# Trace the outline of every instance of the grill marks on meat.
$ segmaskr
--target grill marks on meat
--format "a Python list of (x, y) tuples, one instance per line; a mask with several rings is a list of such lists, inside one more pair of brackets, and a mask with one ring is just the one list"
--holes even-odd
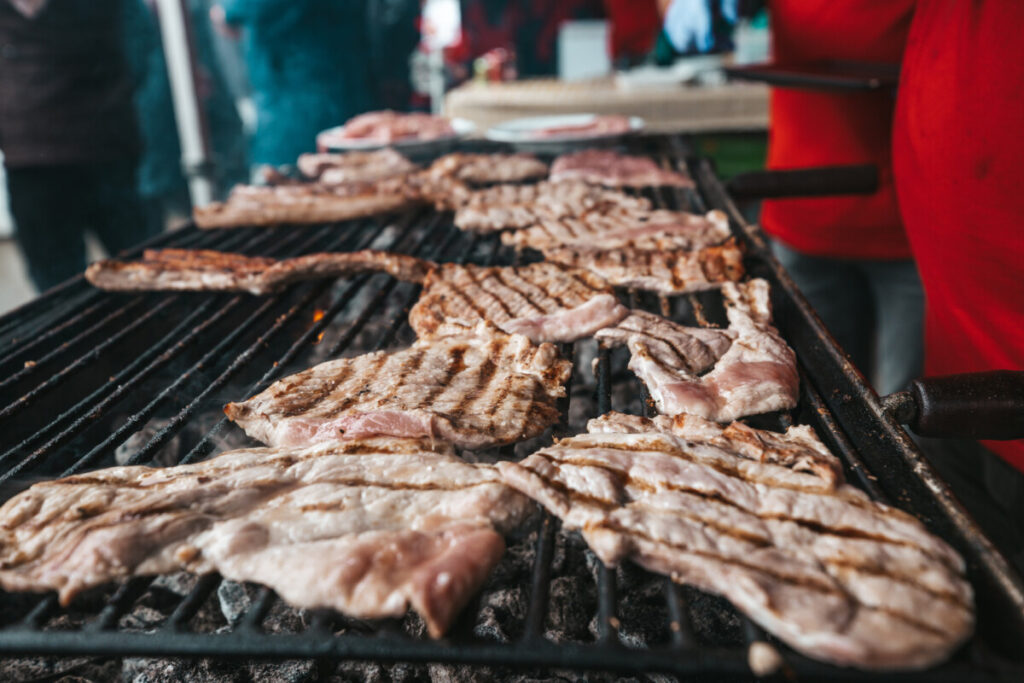
[(694, 250), (721, 244), (731, 236), (726, 215), (717, 209), (702, 216), (680, 211), (657, 210), (648, 212), (621, 212), (603, 213), (591, 212), (578, 217), (569, 217), (558, 220), (547, 220), (528, 228), (502, 234), (502, 243), (520, 248), (530, 247), (541, 251), (564, 246), (606, 250), (629, 248), (653, 250)]
[(712, 328), (686, 327), (658, 315), (639, 310), (632, 310), (628, 316), (615, 325), (600, 330), (593, 336), (608, 347), (643, 345), (647, 353), (656, 358), (658, 363), (668, 369), (692, 375), (697, 375), (711, 368), (733, 343), (736, 335), (731, 331)]
[(418, 195), (407, 187), (400, 176), (374, 182), (352, 182), (336, 185), (317, 183), (293, 183), (269, 186), (236, 186), (225, 202), (215, 202), (207, 206), (193, 208), (193, 219), (199, 228), (221, 228), (291, 224), (325, 223), (381, 214), (406, 208), (420, 201)]
[(692, 442), (707, 443), (753, 461), (781, 465), (797, 472), (812, 473), (831, 485), (836, 486), (843, 481), (841, 460), (828, 451), (808, 425), (791, 426), (783, 433), (755, 429), (741, 422), (734, 422), (726, 426), (691, 415), (659, 416), (652, 419), (615, 412), (611, 412), (588, 421), (587, 430), (591, 433), (630, 433), (661, 432), (671, 434)]
[(535, 342), (567, 342), (589, 336), (598, 330), (617, 323), (628, 314), (628, 309), (621, 305), (609, 285), (589, 272), (542, 262), (518, 267), (487, 267), (468, 265), (443, 264), (427, 275), (421, 297), (410, 312), (410, 324), (419, 336), (427, 336), (452, 325), (471, 328), (484, 319), (507, 333), (524, 335)]
[[(680, 582), (722, 595), (777, 637), (808, 655), (838, 663), (876, 669), (922, 668), (940, 661), (969, 636), (973, 626), (972, 592), (964, 579), (962, 558), (909, 515), (870, 500), (860, 490), (805, 470), (806, 461), (783, 453), (800, 451), (818, 454), (827, 452), (810, 432), (769, 436), (742, 426), (732, 432), (703, 422), (660, 426), (700, 437), (699, 441), (660, 431), (589, 434), (563, 440), (517, 463), (501, 462), (498, 466), (507, 483), (537, 500), (572, 529), (578, 529), (603, 562), (612, 565), (628, 559)], [(590, 424), (591, 430), (645, 429), (648, 423), (608, 416)], [(772, 457), (756, 456), (761, 445)]]
[(579, 182), (541, 182), (533, 185), (499, 185), (465, 194), (454, 194), (448, 207), (457, 209), (454, 220), (456, 226), (463, 230), (485, 233), (509, 229), (525, 228), (547, 220), (581, 216), (590, 211), (608, 212), (636, 212), (649, 211), (651, 206), (648, 200), (619, 192), (595, 187)]
[(307, 178), (328, 185), (336, 185), (357, 182), (371, 182), (403, 175), (416, 170), (416, 165), (390, 147), (369, 152), (357, 151), (342, 153), (312, 153), (300, 155), (297, 161), (298, 170)]
[(350, 276), (365, 272), (385, 272), (403, 281), (422, 282), (434, 266), (431, 262), (407, 255), (371, 250), (343, 253), (318, 253), (281, 260), (206, 250), (165, 249), (161, 250), (145, 250), (141, 261), (103, 260), (87, 267), (86, 277), (93, 286), (112, 291), (192, 290), (197, 291), (245, 291), (258, 295), (274, 292), (296, 281)]
[(686, 174), (662, 169), (649, 157), (624, 155), (608, 150), (588, 149), (558, 157), (551, 166), (550, 180), (555, 181), (575, 180), (597, 185), (616, 187), (671, 186), (682, 187), (694, 187), (693, 181)]
[(542, 250), (546, 259), (566, 266), (590, 270), (614, 285), (673, 295), (713, 288), (724, 282), (735, 281), (743, 276), (742, 251), (733, 239), (722, 245), (693, 251), (666, 251), (642, 249), (631, 247), (607, 250), (582, 247), (562, 247)]
[(495, 333), (484, 325), (474, 333), (419, 340), (407, 349), (392, 353), (378, 352), (327, 362), (280, 380), (261, 393), (241, 403), (229, 403), (224, 412), (254, 438), (271, 446), (299, 446), (322, 441), (380, 436), (437, 438), (466, 448), (482, 448), (514, 442), (539, 435), (560, 417), (555, 401), (565, 395), (564, 383), (571, 372), (571, 362), (559, 358), (556, 348), (550, 344), (534, 345), (524, 337)]
[(627, 336), (620, 333), (605, 333), (610, 337), (614, 335), (620, 342), (624, 337), (632, 355), (628, 367), (645, 383), (660, 413), (668, 415), (688, 414), (720, 422), (729, 422), (743, 416), (792, 408), (796, 405), (799, 391), (795, 354), (772, 326), (768, 283), (760, 278), (743, 283), (725, 283), (722, 288), (730, 325), (726, 332), (733, 336), (733, 342), (708, 373), (700, 376), (685, 370), (661, 346), (638, 335)]
[(256, 295), (274, 292), (295, 281), (348, 276), (366, 272), (383, 271), (403, 281), (424, 283), (422, 295), (410, 313), (410, 324), (421, 338), (454, 327), (464, 333), (486, 320), (508, 334), (522, 334), (534, 341), (574, 341), (620, 321), (629, 313), (606, 282), (590, 272), (545, 262), (517, 267), (484, 267), (472, 265), (436, 264), (407, 255), (372, 250), (344, 253), (324, 253), (279, 260), (216, 252), (168, 249), (146, 251), (141, 261), (126, 262), (111, 260), (98, 262), (87, 269), (86, 277), (94, 286), (115, 291), (154, 290), (247, 291)]
[(166, 468), (118, 467), (35, 485), (0, 507), (0, 586), (9, 591), (58, 591), (65, 606), (81, 590), (117, 579), (186, 569), (198, 573), (217, 571), (230, 580), (262, 582), (295, 607), (329, 607), (361, 619), (403, 615), (409, 605), (423, 616), (432, 637), (441, 636), (500, 559), (504, 546), (500, 533), (521, 523), (532, 507), (528, 500), (506, 487), (492, 466), (468, 464), (447, 453), (436, 453), (417, 440), (388, 439), (320, 444), (306, 449), (247, 449), (226, 453), (203, 463)]
[(431, 175), (449, 177), (461, 181), (474, 184), (522, 182), (544, 177), (548, 172), (548, 165), (531, 154), (520, 153), (512, 154), (485, 154), (451, 153), (438, 158), (427, 170)]

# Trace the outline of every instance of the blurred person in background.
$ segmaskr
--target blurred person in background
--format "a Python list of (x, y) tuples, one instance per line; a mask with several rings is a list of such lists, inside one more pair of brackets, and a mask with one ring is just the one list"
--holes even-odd
[[(901, 212), (926, 292), (925, 371), (929, 375), (995, 370), (1024, 370), (1024, 194), (1021, 190), (1021, 160), (1024, 156), (1024, 62), (1017, 32), (1024, 23), (1024, 4), (1018, 0), (987, 0), (983, 2), (951, 2), (947, 0), (917, 0), (901, 71), (893, 139), (893, 168)], [(925, 442), (925, 452), (989, 535), (1006, 550), (1021, 569), (1024, 564), (1024, 440), (981, 442), (944, 439)]]
[(138, 139), (132, 103), (132, 82), (124, 55), (121, 18), (123, 0), (0, 0), (0, 137), (16, 239), (36, 289), (43, 291), (82, 271), (86, 264), (85, 231), (93, 231), (109, 254), (114, 254), (153, 234), (145, 223), (135, 184)]
[[(853, 363), (870, 378), (880, 394), (898, 391), (921, 373), (924, 295), (901, 221), (892, 179), (890, 145), (895, 100), (890, 92), (839, 92), (816, 89), (772, 88), (767, 168), (779, 170), (838, 165), (873, 164), (879, 171), (879, 189), (871, 195), (765, 200), (762, 205), (760, 224), (773, 239), (774, 252)], [(804, 66), (829, 60), (896, 64), (901, 60), (914, 0), (769, 0), (773, 61), (780, 66)], [(746, 2), (741, 9), (735, 0), (672, 0), (665, 11), (666, 34), (678, 51), (704, 51), (723, 42), (714, 35), (716, 26), (736, 20), (738, 11), (756, 13), (764, 3)]]
[[(125, 0), (125, 39), (128, 58), (136, 82), (135, 103), (142, 141), (142, 151), (138, 172), (138, 189), (151, 229), (162, 230), (172, 216), (189, 216), (191, 211), (187, 182), (181, 164), (181, 150), (159, 24), (154, 0)], [(197, 90), (209, 132), (215, 176), (214, 182), (221, 196), (235, 184), (247, 181), (246, 143), (241, 120), (222, 73), (213, 45), (207, 4), (202, 0), (190, 0), (187, 4), (191, 17), (191, 29), (198, 69)]]
[[(554, 2), (547, 0), (462, 0), (462, 38), (460, 43), (449, 50), (447, 56), (452, 60), (470, 63), (478, 57), (497, 48), (509, 49), (515, 54), (517, 70), (521, 77), (553, 76), (557, 70), (557, 55), (556, 46), (559, 29), (563, 22), (575, 19), (604, 18), (604, 8), (600, 0), (561, 0)], [(471, 72), (463, 63), (461, 73), (467, 77)]]
[(222, 33), (243, 39), (248, 73), (256, 114), (256, 129), (250, 145), (250, 164), (292, 165), (301, 153), (314, 151), (316, 134), (324, 129), (341, 124), (353, 116), (379, 107), (370, 81), (371, 71), (368, 61), (370, 46), (367, 33), (366, 2), (362, 0), (221, 0), (210, 9), (210, 18)]
[[(891, 92), (843, 92), (789, 88), (771, 89), (768, 169), (792, 169), (834, 165), (872, 164), (879, 169), (879, 188), (874, 194), (802, 199), (764, 200), (760, 219), (763, 229), (774, 238), (774, 251), (837, 341), (881, 395), (900, 390), (922, 373), (924, 296), (900, 216), (891, 171), (891, 135), (895, 101)], [(773, 60), (780, 65), (804, 65), (827, 60), (897, 64), (901, 60), (914, 0), (770, 0)]]

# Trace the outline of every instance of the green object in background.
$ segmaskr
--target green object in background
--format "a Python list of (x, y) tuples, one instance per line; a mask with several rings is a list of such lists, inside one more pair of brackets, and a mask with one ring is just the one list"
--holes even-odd
[(751, 132), (749, 133), (729, 133), (696, 135), (692, 138), (696, 154), (702, 157), (708, 157), (714, 161), (719, 176), (725, 181), (740, 173), (763, 169), (766, 161), (767, 137), (766, 132)]

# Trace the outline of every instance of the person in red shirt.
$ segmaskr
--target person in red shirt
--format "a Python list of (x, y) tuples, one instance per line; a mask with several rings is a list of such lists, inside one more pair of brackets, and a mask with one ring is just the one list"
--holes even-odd
[[(1024, 370), (1024, 190), (1020, 182), (1024, 174), (1024, 54), (1017, 33), (1024, 24), (1024, 2), (1017, 0), (956, 1), (952, 0), (917, 0), (901, 72), (893, 142), (893, 167), (901, 212), (927, 296), (925, 339), (925, 371), (932, 375), (1002, 369)], [(989, 533), (1006, 535), (1018, 563), (1024, 566), (1020, 531), (1024, 517), (1024, 440), (997, 442), (931, 442), (925, 450), (937, 468), (953, 485), (955, 491)]]
[[(900, 218), (890, 167), (890, 139), (894, 102), (892, 92), (849, 92), (775, 88), (771, 95), (771, 124), (767, 165), (772, 169), (792, 169), (818, 166), (873, 163), (879, 170), (879, 191), (869, 195), (764, 201), (761, 217), (762, 226), (773, 238), (776, 254), (854, 364), (872, 379), (880, 394), (902, 389), (921, 372), (923, 294)], [(895, 64), (900, 61), (912, 10), (912, 0), (772, 0), (768, 4), (771, 20), (774, 61), (781, 65), (803, 65), (830, 59)]]

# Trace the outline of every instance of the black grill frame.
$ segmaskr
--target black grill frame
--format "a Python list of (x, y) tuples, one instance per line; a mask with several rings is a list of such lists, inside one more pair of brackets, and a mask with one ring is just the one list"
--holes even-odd
[[(268, 298), (219, 294), (107, 294), (92, 289), (78, 276), (0, 319), (0, 371), (0, 430), (45, 405), (53, 392), (134, 335), (146, 340), (145, 350), (41, 427), (0, 442), (0, 485), (26, 477), (64, 475), (103, 464), (113, 450), (167, 404), (184, 404), (129, 462), (147, 464), (222, 389), (261, 361), (270, 342), (286, 336), (288, 348), (234, 399), (262, 390), (305, 354), (333, 320), (363, 290), (373, 295), (328, 353), (332, 358), (352, 344), (364, 324), (391, 304), (407, 311), (420, 290), (382, 275), (362, 275), (334, 290), (329, 282), (303, 283)], [(0, 655), (151, 656), (437, 662), (538, 670), (561, 669), (630, 673), (661, 672), (707, 678), (749, 676), (746, 645), (708, 649), (695, 640), (680, 589), (666, 579), (664, 585), (671, 637), (667, 647), (630, 649), (618, 640), (615, 573), (601, 568), (598, 573), (598, 635), (593, 643), (552, 643), (543, 637), (551, 557), (558, 520), (541, 517), (523, 636), (509, 645), (456, 635), (439, 641), (414, 639), (387, 629), (371, 635), (333, 634), (331, 613), (317, 613), (306, 633), (267, 634), (259, 626), (277, 596), (265, 588), (251, 609), (230, 632), (216, 634), (191, 632), (187, 624), (220, 582), (216, 575), (204, 576), (155, 633), (119, 632), (117, 622), (152, 581), (140, 577), (122, 582), (86, 626), (75, 630), (43, 630), (42, 625), (60, 609), (54, 595), (43, 596), (18, 615), (0, 620)], [(669, 167), (685, 165), (698, 184), (697, 192), (662, 189), (648, 191), (659, 205), (726, 210), (738, 239), (746, 246), (748, 270), (771, 281), (777, 326), (798, 354), (802, 381), (801, 414), (844, 461), (851, 479), (876, 498), (912, 511), (966, 556), (978, 600), (979, 632), (950, 662), (929, 671), (885, 678), (935, 681), (1024, 679), (1024, 663), (1010, 659), (1024, 641), (1024, 584), (956, 501), (902, 429), (884, 413), (876, 395), (844, 356), (768, 249), (762, 233), (743, 219), (707, 161), (691, 158), (685, 138), (644, 136), (630, 140), (628, 151), (651, 154)], [(383, 235), (391, 235), (391, 244), (378, 245), (438, 260), (508, 262), (516, 256), (501, 248), (496, 238), (465, 235), (454, 229), (449, 216), (418, 208), (395, 218), (291, 229), (184, 230), (161, 235), (144, 245), (224, 249), (277, 257), (313, 251), (362, 249)], [(131, 389), (180, 362), (188, 365), (158, 395), (136, 402), (123, 424), (98, 443), (75, 444), (96, 418), (134, 400)], [(784, 648), (744, 618), (744, 639), (773, 641), (785, 657), (786, 671), (802, 680), (861, 680), (873, 674), (821, 664)], [(611, 408), (611, 354), (601, 349), (596, 376), (598, 412)], [(180, 462), (194, 462), (211, 454), (228, 424), (223, 417), (194, 444)], [(404, 315), (397, 315), (375, 347), (386, 348), (407, 328)], [(158, 338), (146, 331), (165, 314), (178, 314), (169, 330)], [(319, 319), (308, 314), (333, 291), (333, 295)], [(219, 329), (223, 333), (207, 348), (198, 344)], [(785, 427), (792, 417), (778, 414), (772, 424)], [(691, 310), (700, 311), (699, 298), (690, 296)], [(645, 298), (630, 292), (634, 304)]]

